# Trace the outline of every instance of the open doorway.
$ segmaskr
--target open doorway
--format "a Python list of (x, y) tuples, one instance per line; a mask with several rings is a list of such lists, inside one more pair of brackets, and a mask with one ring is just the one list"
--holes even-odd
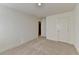
[(38, 36), (41, 36), (41, 21), (39, 21), (38, 24)]

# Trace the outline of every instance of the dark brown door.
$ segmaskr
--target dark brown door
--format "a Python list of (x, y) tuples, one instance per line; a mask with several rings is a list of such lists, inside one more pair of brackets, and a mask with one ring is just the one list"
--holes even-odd
[(39, 20), (38, 25), (38, 36), (41, 36), (41, 22)]

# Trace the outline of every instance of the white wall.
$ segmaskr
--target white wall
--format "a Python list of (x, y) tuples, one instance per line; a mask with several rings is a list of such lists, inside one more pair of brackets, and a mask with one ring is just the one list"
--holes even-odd
[(0, 6), (0, 52), (1, 52), (7, 49), (11, 48), (15, 46), (17, 46), (23, 43), (33, 39), (37, 37), (38, 35), (38, 23), (36, 18), (31, 16), (27, 16), (27, 15), (22, 13), (8, 8), (3, 6)]
[(46, 37), (46, 18), (43, 18), (41, 21), (41, 36)]
[(75, 34), (76, 36), (75, 41), (75, 45), (78, 50), (79, 53), (79, 4), (76, 4), (76, 8), (74, 10), (74, 14), (75, 20), (74, 18), (75, 22), (75, 28), (74, 26), (75, 30)]
[(74, 24), (73, 16), (73, 12), (71, 11), (72, 12), (67, 12), (60, 14), (49, 16), (46, 18), (46, 35), (47, 39), (49, 39), (53, 40), (66, 42), (71, 43), (73, 44), (74, 42), (74, 28), (73, 24)]

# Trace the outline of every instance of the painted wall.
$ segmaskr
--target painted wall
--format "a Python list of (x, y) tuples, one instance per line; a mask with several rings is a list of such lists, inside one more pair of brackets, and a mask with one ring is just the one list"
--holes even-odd
[(75, 45), (78, 50), (79, 53), (79, 4), (76, 4), (76, 6), (74, 10), (74, 14), (75, 20), (74, 18), (75, 22), (75, 28), (74, 26), (75, 30), (75, 34), (76, 36), (75, 41)]
[(67, 12), (60, 14), (49, 16), (46, 18), (46, 35), (47, 39), (49, 39), (53, 40), (66, 42), (71, 43), (73, 44), (74, 42), (74, 36), (75, 38), (74, 33), (74, 25), (73, 27), (74, 23), (73, 16), (73, 12), (71, 11), (72, 12)]
[(37, 37), (38, 35), (37, 31), (38, 33), (38, 23), (36, 18), (31, 16), (27, 16), (26, 14), (19, 12), (15, 10), (13, 10), (3, 6), (0, 6), (0, 52), (4, 51), (5, 50), (19, 45), (23, 43), (31, 40)]
[(46, 37), (46, 18), (43, 18), (41, 21), (41, 36)]

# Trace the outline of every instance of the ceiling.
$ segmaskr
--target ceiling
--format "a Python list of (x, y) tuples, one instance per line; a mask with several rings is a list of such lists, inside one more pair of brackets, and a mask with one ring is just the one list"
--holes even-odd
[(65, 12), (73, 10), (75, 6), (75, 4), (71, 3), (42, 3), (44, 4), (40, 7), (38, 7), (36, 3), (4, 3), (0, 4), (8, 7), (11, 8), (12, 8), (19, 11), (23, 12), (27, 14), (39, 17), (44, 17), (56, 14)]

